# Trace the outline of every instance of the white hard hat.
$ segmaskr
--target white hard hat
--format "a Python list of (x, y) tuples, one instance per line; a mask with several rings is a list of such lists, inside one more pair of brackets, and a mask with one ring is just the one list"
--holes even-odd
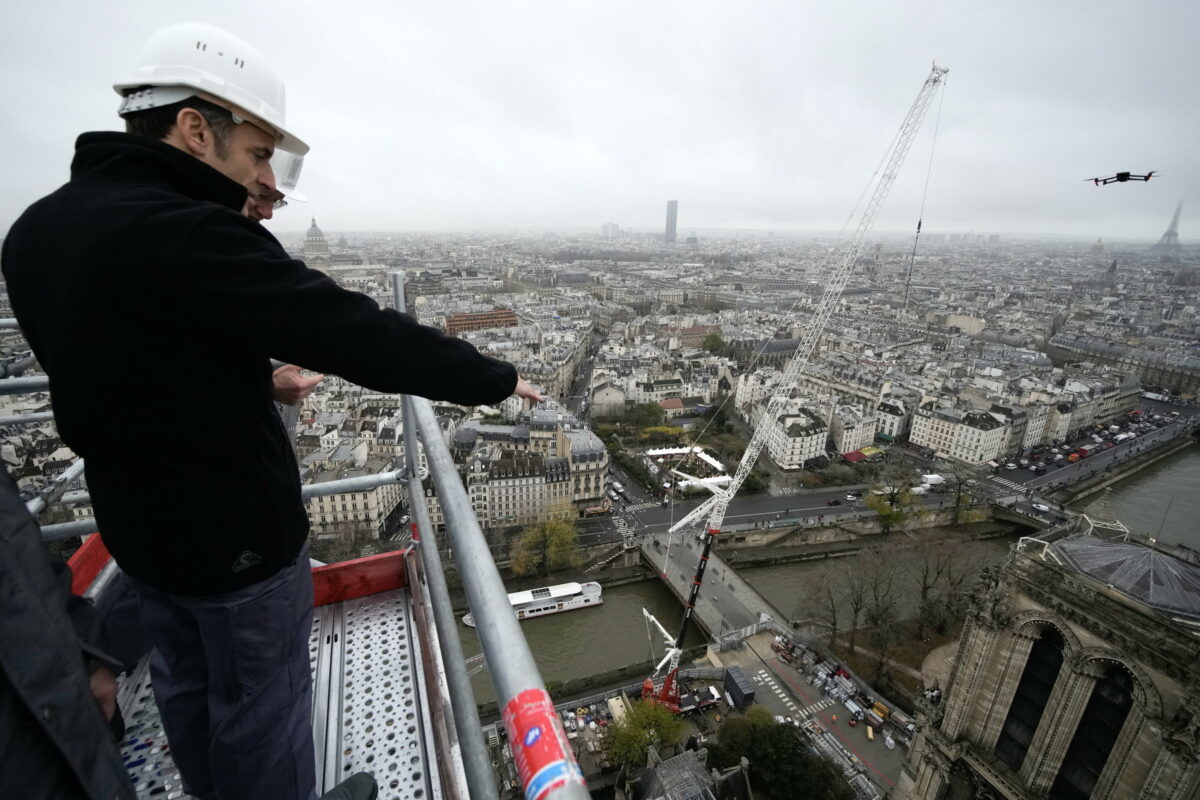
[(307, 202), (307, 197), (296, 188), (305, 157), (281, 149), (277, 149), (270, 160), (273, 173), (276, 179), (276, 189), (288, 199), (294, 201)]
[(195, 95), (229, 108), (241, 122), (248, 119), (277, 134), (277, 148), (302, 155), (308, 151), (308, 145), (287, 130), (285, 122), (285, 90), (283, 82), (258, 51), (238, 37), (212, 25), (194, 22), (183, 22), (163, 28), (154, 33), (143, 48), (131, 77), (114, 84), (114, 89), (125, 98), (119, 111), (121, 115), (171, 104)]

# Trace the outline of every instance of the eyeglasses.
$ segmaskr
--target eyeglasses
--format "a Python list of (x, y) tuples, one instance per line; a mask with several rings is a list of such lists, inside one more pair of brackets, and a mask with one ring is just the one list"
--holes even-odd
[(288, 206), (288, 202), (284, 196), (277, 191), (273, 192), (260, 192), (253, 195), (256, 203), (270, 203), (274, 210), (280, 210)]

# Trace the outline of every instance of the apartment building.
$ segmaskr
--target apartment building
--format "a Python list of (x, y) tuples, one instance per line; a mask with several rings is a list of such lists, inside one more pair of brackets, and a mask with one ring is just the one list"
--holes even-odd
[(825, 455), (825, 447), (828, 436), (828, 425), (814, 410), (801, 407), (792, 407), (788, 412), (778, 416), (767, 437), (767, 448), (769, 456), (781, 469), (788, 470), (800, 469), (808, 461)]
[(856, 406), (842, 405), (835, 408), (830, 415), (830, 437), (833, 443), (833, 449), (840, 455), (856, 451), (871, 445), (874, 441), (876, 430), (876, 419), (874, 415), (866, 415)]
[(939, 405), (936, 400), (931, 399), (922, 403), (915, 411), (909, 441), (919, 446), (930, 448), (942, 456), (972, 465), (980, 465), (1001, 457), (1007, 438), (1007, 423), (992, 413), (963, 409), (946, 405)]

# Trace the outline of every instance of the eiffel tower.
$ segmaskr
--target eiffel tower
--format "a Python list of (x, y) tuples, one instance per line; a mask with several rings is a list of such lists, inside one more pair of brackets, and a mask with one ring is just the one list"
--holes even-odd
[(1151, 248), (1151, 252), (1159, 254), (1164, 260), (1175, 260), (1181, 255), (1182, 251), (1178, 236), (1178, 226), (1182, 205), (1180, 200), (1170, 225), (1156, 244)]

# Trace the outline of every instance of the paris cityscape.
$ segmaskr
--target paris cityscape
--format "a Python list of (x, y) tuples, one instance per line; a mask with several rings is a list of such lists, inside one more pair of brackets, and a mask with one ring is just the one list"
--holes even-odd
[[(900, 236), (881, 237), (865, 249), (804, 374), (784, 393), (779, 379), (818, 300), (835, 238), (818, 235), (679, 236), (673, 203), (661, 232), (636, 231), (605, 223), (592, 235), (472, 236), (325, 234), (316, 222), (284, 242), (296, 257), (385, 305), (392, 303), (391, 274), (402, 273), (408, 313), (514, 363), (548, 398), (536, 405), (513, 398), (497, 407), (434, 406), (483, 533), (511, 591), (574, 580), (613, 584), (601, 609), (526, 623), (537, 655), (578, 641), (573, 657), (547, 653), (546, 680), (584, 687), (663, 651), (657, 639), (598, 653), (594, 645), (644, 627), (641, 619), (618, 619), (615, 594), (640, 585), (623, 603), (653, 603), (665, 626), (674, 626), (700, 554), (697, 536), (670, 529), (707, 495), (703, 482), (728, 483), (752, 430), (770, 431), (749, 486), (733, 501), (709, 560), (687, 653), (711, 637), (776, 620), (737, 661), (762, 706), (828, 758), (859, 792), (884, 792), (923, 775), (910, 754), (943, 746), (944, 710), (919, 693), (954, 689), (949, 665), (964, 630), (1006, 631), (1017, 615), (980, 618), (986, 579), (1010, 608), (1113, 603), (1124, 628), (1087, 631), (1107, 648), (1124, 640), (1152, 665), (1144, 618), (1170, 611), (1157, 648), (1188, 648), (1198, 565), (1194, 499), (1181, 490), (1197, 478), (1196, 251), (1179, 243), (1176, 215), (1158, 243), (1049, 242), (983, 233), (924, 233), (917, 257)], [(293, 414), (295, 445), (304, 484), (386, 475), (405, 461), (398, 400), (329, 375)], [(307, 503), (313, 557), (332, 563), (409, 548), (412, 497), (392, 481), (364, 491), (312, 497)], [(6, 395), (4, 460), (31, 496), (73, 461), (50, 421), (18, 425), (11, 417), (50, 409), (47, 394)], [(1080, 543), (1149, 551), (1153, 561), (1121, 571), (1101, 552), (1071, 552)], [(814, 687), (811, 679), (844, 662), (863, 683), (848, 690)], [(86, 521), (89, 504), (66, 502), (42, 518), (46, 524)], [(611, 764), (581, 743), (579, 756), (591, 783), (602, 781)], [(445, 517), (431, 489), (427, 517), (450, 565)], [(880, 698), (888, 713), (847, 728), (862, 706), (861, 694)], [(1185, 677), (1164, 671), (1164, 696), (1186, 697)], [(1118, 514), (1112, 488), (1130, 493), (1138, 515)], [(1152, 496), (1159, 482), (1180, 487), (1165, 509)], [(9, 365), (25, 356), (21, 341), (8, 337)], [(864, 739), (872, 721), (894, 748)], [(1088, 583), (1057, 577), (1071, 570), (1103, 577)], [(956, 699), (970, 716), (984, 691)], [(711, 711), (699, 734), (720, 739)], [(764, 420), (769, 399), (783, 392), (787, 401)], [(1066, 581), (1051, 604), (1045, 580)], [(1057, 612), (1085, 632), (1090, 618)], [(475, 678), (479, 697), (491, 697), (485, 674)], [(1141, 589), (1149, 575), (1167, 596)], [(535, 541), (565, 537), (552, 551)], [(479, 652), (463, 627), (464, 650)]]
[[(259, 8), (242, 34), (281, 59), (291, 125), (306, 124), (322, 147), (293, 155), (280, 132), (261, 194), (240, 192), (235, 220), (326, 297), (355, 297), (381, 319), (516, 369), (517, 390), (497, 403), (456, 404), (419, 389), (446, 365), (377, 341), (362, 360), (411, 362), (413, 395), (383, 390), (369, 370), (318, 370), (294, 343), (245, 355), (299, 494), (314, 594), (308, 650), (317, 798), (366, 772), (381, 798), (983, 800), (1189, 800), (1200, 796), (1200, 244), (1190, 140), (1196, 114), (1171, 98), (1195, 57), (1178, 57), (1193, 11), (1163, 12), (1166, 44), (1106, 54), (1060, 43), (1079, 9), (1052, 9), (1021, 46), (1001, 46), (1028, 27), (979, 9), (921, 32), (896, 9), (881, 12), (749, 9), (741, 19), (716, 3), (696, 9), (554, 10), (391, 11), (322, 14), (327, 40)], [(89, 402), (71, 394), (45, 354), (47, 328), (30, 326), (23, 209), (62, 180), (13, 162), (11, 189), (0, 197), (5, 282), (0, 283), (0, 455), (55, 564), (68, 564), (72, 590), (104, 616), (99, 649), (115, 665), (118, 753), (137, 797), (195, 797), (155, 693), (156, 658), (102, 499), (111, 478), (68, 444), (93, 437), (63, 420)], [(128, 402), (147, 416), (113, 435), (147, 508), (171, 510), (161, 527), (186, 565), (185, 523), (240, 499), (193, 494), (194, 507), (170, 508), (153, 427), (178, 424), (195, 453), (233, 447), (243, 412), (228, 392), (240, 373), (180, 362), (180, 384)], [(75, 134), (120, 123), (89, 91), (76, 120), (51, 120), (44, 137), (15, 124), (0, 136), (12, 150), (63, 163)], [(194, 352), (163, 323), (162, 343), (124, 342), (105, 353), (106, 369), (121, 376), (147, 352)], [(1133, 23), (1126, 11), (1103, 2), (1083, 28), (1094, 40)], [(209, 326), (203, 346), (233, 352), (258, 331)], [(336, 342), (348, 326), (316, 311), (303, 324), (311, 341)], [(827, 25), (829, 42), (789, 48), (786, 30)], [(78, 91), (53, 62), (35, 84)], [(329, 46), (348, 64), (319, 68), (304, 56)], [(137, 238), (118, 247), (134, 272), (146, 261)], [(28, 9), (21, 20), (43, 34), (58, 24)], [(666, 42), (634, 23), (641, 16), (675, 34)], [(646, 73), (676, 81), (675, 90), (642, 88)], [(1163, 85), (1131, 76), (1141, 58)], [(263, 561), (246, 549), (232, 571)], [(947, 41), (945, 63), (926, 54)], [(280, 391), (282, 374), (304, 390)]]

